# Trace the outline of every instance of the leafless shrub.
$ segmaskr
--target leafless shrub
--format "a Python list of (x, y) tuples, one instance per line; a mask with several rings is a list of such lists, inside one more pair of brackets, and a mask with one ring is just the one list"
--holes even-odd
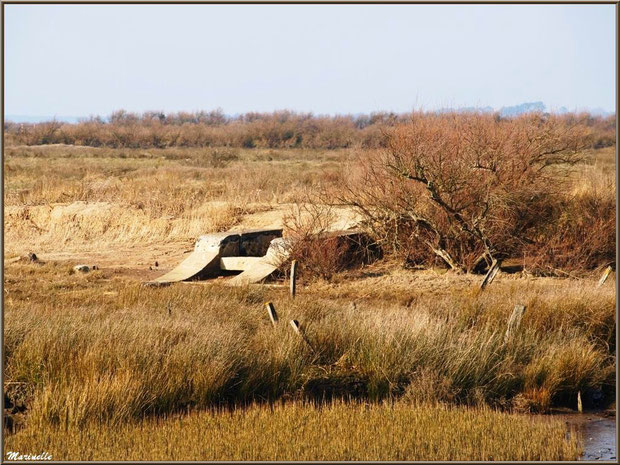
[(616, 227), (616, 201), (613, 195), (598, 195), (594, 192), (574, 197), (568, 196), (560, 198), (543, 213), (545, 221), (540, 224), (534, 241), (524, 247), (524, 264), (529, 271), (547, 274), (558, 274), (558, 270), (580, 271), (593, 269), (615, 263), (616, 249), (615, 245)]
[(408, 260), (428, 262), (435, 256), (452, 269), (468, 272), (486, 268), (494, 259), (502, 260), (521, 251), (524, 245), (533, 243), (529, 235), (540, 223), (540, 211), (547, 207), (551, 198), (561, 191), (566, 168), (579, 160), (579, 151), (590, 144), (589, 131), (584, 124), (570, 124), (562, 118), (533, 114), (503, 121), (491, 115), (441, 115), (415, 114), (408, 124), (398, 126), (387, 132), (387, 150), (359, 159), (357, 174), (352, 176), (339, 197), (342, 202), (356, 207), (364, 214), (385, 247), (401, 254)]
[(208, 150), (207, 155), (207, 159), (208, 163), (211, 167), (218, 168), (222, 168), (228, 166), (231, 162), (239, 160), (239, 154), (238, 149), (227, 148), (223, 148), (219, 149), (216, 148)]
[(308, 203), (298, 203), (294, 205), (284, 218), (285, 234), (289, 240), (290, 254), (291, 259), (297, 260), (299, 264), (300, 276), (317, 276), (328, 279), (343, 267), (342, 258), (344, 251), (343, 245), (334, 238), (324, 239), (325, 235), (335, 221), (335, 216), (330, 207), (314, 202)]
[(370, 262), (378, 258), (379, 252), (368, 236), (360, 233), (347, 233), (334, 230), (336, 215), (330, 206), (316, 202), (296, 204), (284, 218), (285, 233), (288, 239), (290, 251), (290, 257), (298, 262), (301, 276), (308, 278), (318, 277), (329, 280), (337, 273), (349, 268)]

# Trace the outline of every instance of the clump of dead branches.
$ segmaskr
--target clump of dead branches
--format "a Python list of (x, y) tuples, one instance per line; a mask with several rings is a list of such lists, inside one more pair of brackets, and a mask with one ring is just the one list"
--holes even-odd
[(386, 133), (386, 149), (374, 155), (364, 154), (349, 175), (343, 190), (336, 195), (339, 201), (358, 208), (369, 221), (370, 227), (385, 249), (401, 254), (409, 262), (426, 264), (438, 261), (457, 271), (482, 271), (495, 260), (522, 256), (525, 250), (535, 248), (537, 239), (551, 240), (541, 230), (549, 231), (549, 222), (558, 217), (558, 208), (562, 208), (570, 167), (579, 161), (583, 149), (591, 144), (591, 135), (586, 125), (579, 122), (542, 114), (532, 114), (512, 119), (502, 119), (495, 115), (476, 114), (468, 115), (459, 114), (443, 115), (415, 114), (407, 124), (397, 126)]

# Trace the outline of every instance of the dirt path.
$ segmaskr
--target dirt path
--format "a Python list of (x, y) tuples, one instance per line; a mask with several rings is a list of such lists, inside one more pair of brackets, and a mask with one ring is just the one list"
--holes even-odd
[[(191, 241), (160, 244), (134, 245), (99, 248), (85, 248), (80, 250), (58, 251), (34, 251), (41, 262), (52, 262), (65, 263), (72, 266), (78, 264), (95, 265), (103, 271), (112, 271), (116, 274), (139, 280), (147, 280), (152, 279), (173, 268), (188, 255), (193, 251), (194, 245)], [(5, 262), (10, 261), (11, 253), (5, 257)], [(22, 250), (20, 255), (24, 255)]]

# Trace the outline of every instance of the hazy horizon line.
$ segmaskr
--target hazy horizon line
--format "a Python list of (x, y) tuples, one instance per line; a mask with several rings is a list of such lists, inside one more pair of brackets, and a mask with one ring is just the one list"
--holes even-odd
[[(500, 112), (505, 109), (516, 108), (520, 106), (543, 102), (523, 102), (512, 105), (505, 105), (499, 108), (489, 106), (471, 106), (424, 108), (416, 108), (409, 111), (377, 110), (362, 112), (352, 112), (344, 113), (340, 112), (322, 113), (311, 111), (302, 111), (285, 108), (275, 109), (267, 111), (251, 110), (239, 113), (227, 113), (220, 108), (166, 111), (158, 109), (154, 109), (142, 111), (134, 111), (121, 108), (114, 110), (108, 114), (99, 114), (93, 113), (86, 115), (57, 115), (8, 114), (4, 115), (4, 122), (25, 123), (32, 123), (52, 121), (73, 122), (95, 118), (107, 119), (116, 112), (123, 111), (129, 114), (142, 115), (149, 113), (161, 113), (166, 115), (186, 113), (191, 114), (215, 112), (219, 110), (225, 117), (234, 118), (250, 113), (267, 114), (287, 112), (300, 115), (307, 114), (318, 117), (359, 116), (386, 113), (401, 115), (416, 112), (447, 112), (451, 111), (458, 112)], [(610, 110), (590, 107), (569, 109), (563, 106), (556, 108), (549, 108), (545, 107), (544, 112), (553, 114), (580, 113), (587, 113), (599, 116), (611, 116), (616, 114), (616, 110)], [(25, 120), (15, 120), (20, 118)]]

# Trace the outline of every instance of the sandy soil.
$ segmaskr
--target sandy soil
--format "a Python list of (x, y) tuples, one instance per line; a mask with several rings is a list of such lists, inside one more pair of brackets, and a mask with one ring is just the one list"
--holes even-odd
[[(141, 280), (150, 280), (172, 269), (189, 254), (193, 251), (195, 240), (175, 241), (151, 241), (147, 243), (133, 243), (122, 244), (110, 243), (103, 245), (93, 242), (74, 241), (68, 244), (57, 245), (48, 243), (38, 244), (12, 237), (5, 243), (5, 261), (34, 252), (41, 261), (52, 261), (71, 264), (97, 265), (101, 270), (113, 270), (118, 274)], [(263, 228), (283, 228), (284, 218), (291, 209), (291, 204), (253, 206), (252, 213), (242, 216), (240, 221), (229, 230), (238, 231)], [(69, 217), (79, 215), (86, 218), (112, 206), (107, 202), (72, 202), (74, 203), (31, 207), (31, 217), (36, 217), (37, 210), (44, 210), (49, 217), (51, 224), (57, 224)], [(355, 213), (345, 208), (338, 208), (337, 212), (338, 220), (331, 227), (335, 230), (353, 228), (359, 220)], [(7, 219), (5, 228), (12, 228), (11, 216), (22, 207), (7, 207), (5, 212)], [(205, 229), (204, 234), (213, 232)], [(20, 217), (14, 221), (23, 221)], [(36, 229), (36, 223), (32, 227)]]

